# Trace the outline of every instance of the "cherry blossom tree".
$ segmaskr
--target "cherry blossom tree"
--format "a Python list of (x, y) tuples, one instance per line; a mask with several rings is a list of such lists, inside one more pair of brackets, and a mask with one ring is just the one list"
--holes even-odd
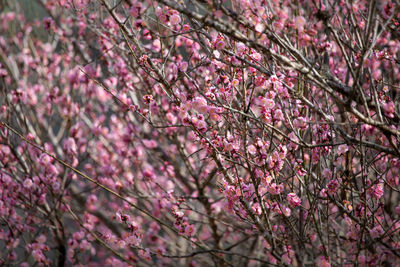
[(400, 264), (400, 214), (399, 195), (400, 154), (400, 2), (396, 0), (294, 0), (32, 0), (29, 7), (26, 1), (2, 0), (0, 7), (0, 264), (7, 266), (328, 266), (395, 266)]

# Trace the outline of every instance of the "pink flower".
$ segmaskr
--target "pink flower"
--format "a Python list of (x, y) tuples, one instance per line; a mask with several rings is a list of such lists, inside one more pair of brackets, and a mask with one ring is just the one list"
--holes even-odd
[(283, 186), (281, 185), (277, 185), (276, 183), (272, 183), (269, 187), (268, 190), (270, 194), (275, 195), (279, 194), (283, 188)]
[(222, 50), (225, 46), (225, 43), (223, 39), (221, 38), (217, 40), (215, 44), (215, 48), (218, 50)]
[(144, 249), (146, 250), (139, 250), (139, 253), (138, 251), (139, 256), (147, 261), (150, 261), (151, 259), (151, 257), (149, 249)]
[(149, 168), (145, 169), (143, 172), (143, 176), (148, 179), (154, 179), (155, 176), (153, 170)]
[(372, 72), (372, 78), (375, 80), (380, 80), (382, 76), (382, 71), (379, 69), (378, 69)]
[(274, 100), (265, 98), (261, 98), (260, 101), (261, 99), (261, 103), (266, 109), (270, 109), (274, 108), (275, 104), (275, 101)]
[(175, 14), (169, 17), (171, 18), (169, 19), (171, 24), (172, 25), (176, 25), (180, 23), (181, 21), (181, 19), (179, 15), (177, 14)]
[(271, 176), (267, 174), (268, 175), (264, 175), (262, 178), (262, 180), (265, 184), (269, 185), (271, 183), (272, 179), (272, 177)]
[(398, 205), (395, 209), (396, 214), (398, 214), (399, 216), (400, 212), (400, 205)]
[(301, 205), (301, 199), (294, 193), (289, 193), (287, 197), (287, 199), (289, 202), (290, 206), (295, 207), (297, 207)]
[(295, 27), (297, 29), (300, 31), (302, 31), (306, 23), (306, 19), (302, 16), (297, 16), (294, 21)]
[(249, 147), (248, 145), (248, 151), (251, 155), (255, 155), (257, 151), (256, 147), (254, 145), (250, 145)]
[(41, 250), (37, 249), (38, 250), (33, 250), (31, 253), (34, 259), (38, 262), (43, 262), (45, 261), (45, 257)]
[(139, 245), (141, 241), (139, 237), (135, 234), (131, 235), (129, 235), (129, 236), (125, 238), (125, 242), (129, 245), (137, 246)]
[(282, 209), (283, 216), (284, 214), (287, 218), (288, 217), (291, 215), (291, 211), (290, 208), (286, 207), (282, 207), (281, 209)]
[(318, 261), (318, 266), (323, 267), (329, 267), (331, 266), (329, 260), (322, 256), (318, 259), (317, 263)]
[(274, 113), (274, 119), (278, 121), (280, 121), (284, 120), (284, 116), (282, 110), (280, 109), (276, 109)]
[(43, 24), (45, 29), (48, 30), (52, 28), (50, 27), (52, 27), (54, 23), (52, 19), (49, 17), (47, 17), (43, 19)]
[(300, 117), (296, 118), (293, 122), (295, 127), (304, 130), (308, 128), (307, 119), (303, 117)]
[(394, 117), (395, 107), (394, 103), (391, 101), (387, 103), (386, 102), (382, 104), (382, 105), (385, 115), (391, 118), (393, 118)]
[(338, 148), (338, 154), (341, 155), (348, 151), (348, 146), (345, 144), (341, 144), (343, 145), (339, 145)]
[(240, 42), (236, 44), (236, 49), (238, 54), (241, 55), (246, 52), (247, 48), (243, 43)]
[(177, 117), (171, 113), (169, 111), (166, 115), (167, 120), (173, 124), (176, 124), (177, 122)]
[(262, 212), (260, 204), (257, 202), (258, 203), (254, 203), (252, 206), (252, 209), (255, 214), (260, 215), (261, 215)]
[(46, 236), (43, 234), (41, 235), (37, 238), (37, 242), (41, 244), (44, 244), (46, 240)]
[(185, 235), (189, 236), (193, 236), (195, 232), (195, 228), (193, 224), (192, 226), (191, 224), (185, 227)]
[(121, 222), (129, 222), (130, 220), (130, 216), (126, 214), (123, 214), (119, 212), (117, 212), (116, 215), (117, 220)]
[(52, 160), (52, 158), (46, 154), (43, 153), (40, 157), (39, 162), (44, 165), (46, 166), (50, 164)]
[(79, 240), (83, 239), (84, 235), (85, 234), (81, 231), (77, 232), (75, 232), (72, 236), (75, 240), (79, 241)]
[(205, 98), (201, 97), (197, 97), (193, 99), (192, 106), (193, 108), (202, 113), (206, 112), (207, 108), (207, 100)]
[[(126, 244), (127, 243), (123, 240), (118, 240), (116, 244), (116, 246), (118, 249), (122, 249), (125, 248)], [(81, 246), (82, 248), (82, 243)]]
[(178, 65), (179, 70), (183, 72), (187, 71), (188, 67), (188, 63), (185, 61), (181, 62), (179, 62)]
[(25, 180), (24, 183), (24, 187), (28, 189), (32, 188), (34, 185), (31, 179), (29, 179), (29, 178)]
[(74, 138), (70, 137), (68, 139), (64, 141), (64, 150), (65, 150), (67, 154), (72, 155), (76, 155), (77, 153), (77, 146), (75, 142)]
[(380, 182), (381, 183), (379, 183), (375, 185), (370, 188), (370, 193), (374, 198), (379, 199), (383, 196), (384, 190), (384, 184)]
[(27, 139), (30, 141), (34, 141), (34, 135), (32, 133), (28, 133), (27, 135)]
[(376, 238), (380, 237), (383, 233), (384, 235), (384, 231), (380, 225), (375, 226), (372, 230), (371, 228), (370, 232), (371, 238), (375, 239)]
[(326, 168), (322, 171), (322, 174), (325, 179), (326, 178), (330, 178), (332, 177), (332, 173), (330, 169)]
[(336, 193), (339, 187), (339, 184), (337, 180), (332, 180), (328, 183), (327, 187), (328, 189), (328, 193), (334, 194), (335, 193)]
[(143, 139), (142, 141), (145, 147), (149, 149), (152, 149), (157, 147), (157, 142), (154, 140)]
[(129, 11), (132, 16), (136, 18), (137, 17), (143, 12), (143, 8), (142, 3), (138, 2), (133, 5), (132, 6)]
[(261, 59), (261, 54), (256, 52), (254, 54), (253, 52), (250, 56), (253, 60), (259, 62)]

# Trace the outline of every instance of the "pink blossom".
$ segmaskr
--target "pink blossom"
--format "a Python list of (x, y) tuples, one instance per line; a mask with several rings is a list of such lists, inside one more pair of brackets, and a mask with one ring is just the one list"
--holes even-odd
[(278, 121), (283, 121), (284, 119), (284, 115), (281, 109), (276, 109), (274, 112), (274, 119)]
[(372, 186), (369, 192), (370, 192), (370, 193), (374, 198), (379, 199), (383, 196), (384, 190), (384, 184), (381, 182), (377, 184)]
[(238, 54), (241, 55), (246, 52), (247, 48), (243, 43), (239, 42), (236, 44), (236, 49)]
[(44, 27), (46, 30), (50, 30), (54, 23), (54, 21), (49, 17), (47, 17), (43, 19), (43, 23)]
[(134, 234), (132, 235), (130, 235), (125, 238), (125, 242), (129, 245), (137, 246), (139, 245), (141, 241), (139, 237), (137, 236), (139, 235)]
[(345, 144), (341, 144), (343, 145), (339, 145), (338, 148), (338, 155), (341, 155), (347, 152), (348, 150), (348, 146)]
[(38, 262), (45, 262), (45, 257), (41, 250), (39, 249), (35, 250), (34, 249), (31, 253), (34, 259)]
[(186, 226), (185, 229), (185, 235), (189, 236), (193, 236), (195, 232), (195, 228), (194, 225), (190, 224)]
[(187, 71), (188, 67), (188, 63), (185, 61), (183, 62), (179, 62), (178, 65), (179, 70), (183, 72)]
[(166, 114), (166, 116), (167, 120), (171, 122), (172, 124), (176, 124), (177, 122), (177, 117), (173, 114), (169, 112)]
[(302, 31), (306, 23), (306, 19), (302, 16), (297, 16), (294, 21), (295, 25), (295, 28), (301, 31)]
[(331, 180), (328, 184), (327, 186), (328, 190), (329, 193), (332, 194), (336, 193), (339, 187), (339, 184), (337, 180), (335, 179), (333, 180)]
[(151, 258), (150, 251), (148, 248), (144, 250), (139, 250), (138, 255), (139, 253), (139, 256), (147, 261), (151, 261)]
[(197, 97), (193, 100), (192, 105), (192, 107), (199, 111), (199, 112), (203, 112), (206, 111), (207, 107), (207, 100), (205, 98), (201, 97)]
[(385, 115), (386, 115), (391, 118), (394, 118), (395, 106), (393, 102), (391, 101), (389, 102), (384, 102), (382, 105)]
[(32, 188), (34, 185), (31, 179), (27, 178), (29, 179), (25, 179), (24, 183), (24, 187), (28, 189)]
[(169, 21), (170, 20), (171, 25), (176, 25), (180, 23), (181, 21), (181, 19), (179, 15), (178, 14), (174, 14), (170, 17)]
[(301, 129), (306, 129), (308, 127), (307, 120), (307, 119), (303, 117), (300, 117), (296, 118), (293, 122), (294, 126)]
[(267, 185), (269, 185), (271, 182), (273, 178), (269, 175), (266, 175), (262, 177), (262, 181)]
[[(104, 265), (118, 267), (142, 265), (144, 261), (161, 266), (208, 265), (215, 256), (235, 265), (240, 257), (205, 251), (188, 260), (179, 258), (201, 249), (196, 244), (211, 248), (232, 248), (234, 252), (253, 256), (247, 265), (257, 265), (257, 260), (264, 260), (276, 265), (296, 265), (307, 248), (307, 262), (320, 267), (351, 264), (399, 266), (395, 253), (400, 247), (399, 228), (400, 205), (387, 205), (395, 199), (400, 176), (400, 160), (395, 151), (399, 144), (396, 132), (400, 130), (397, 117), (400, 79), (399, 63), (400, 40), (395, 38), (400, 25), (395, 1), (378, 1), (373, 11), (366, 1), (337, 0), (337, 6), (325, 5), (327, 1), (268, 1), (267, 9), (262, 0), (218, 1), (200, 1), (205, 9), (184, 9), (185, 1), (144, 1), (138, 0), (97, 2), (88, 0), (42, 0), (48, 18), (27, 18), (19, 1), (6, 0), (7, 9), (0, 13), (0, 87), (5, 89), (0, 109), (0, 216), (5, 223), (0, 228), (0, 242), (4, 252), (0, 264), (51, 266), (60, 263), (56, 252), (59, 236), (66, 240), (66, 265)], [(370, 14), (372, 18), (371, 30), (380, 29), (375, 39), (359, 43), (356, 24), (365, 32)], [(346, 164), (345, 154), (351, 155), (351, 169), (356, 181), (346, 182), (342, 179)], [(350, 96), (347, 91), (355, 88), (364, 92), (366, 99)], [(123, 259), (96, 243), (97, 237), (119, 253)], [(351, 199), (342, 199), (341, 189), (351, 192)], [(366, 60), (364, 45), (374, 45)], [(232, 10), (226, 5), (217, 6), (214, 2), (233, 2)], [(300, 220), (303, 226), (300, 233), (296, 229)], [(343, 115), (342, 102), (348, 107)], [(40, 28), (48, 33), (43, 37)]]
[(155, 175), (154, 176), (154, 171), (152, 169), (148, 168), (143, 171), (143, 176), (146, 178), (150, 179), (154, 179)]
[(379, 69), (377, 69), (373, 71), (372, 74), (372, 78), (376, 80), (380, 80), (382, 76), (382, 71)]
[(75, 142), (74, 138), (70, 137), (64, 141), (64, 150), (66, 150), (66, 153), (70, 155), (77, 155), (77, 146)]
[(254, 203), (252, 206), (252, 209), (255, 214), (260, 215), (261, 215), (262, 212), (260, 204), (257, 202), (258, 203)]
[(301, 205), (301, 199), (294, 193), (289, 193), (287, 197), (287, 199), (289, 202), (290, 206), (295, 207), (297, 207)]
[(275, 104), (275, 101), (271, 99), (261, 98), (260, 101), (263, 106), (268, 109), (270, 109), (274, 108)]
[(319, 257), (318, 261), (316, 262), (318, 262), (318, 266), (323, 267), (330, 267), (331, 265), (328, 259), (327, 260), (324, 256), (320, 256), (322, 257)]
[(269, 189), (268, 190), (270, 194), (275, 195), (279, 194), (283, 188), (282, 187), (284, 186), (280, 185), (275, 184), (277, 183), (272, 183), (269, 187)]
[(255, 155), (257, 151), (254, 145), (250, 145), (249, 147), (248, 145), (248, 151), (251, 155)]
[(289, 217), (291, 214), (291, 209), (287, 207), (283, 207), (285, 206), (281, 207), (282, 213), (284, 215), (287, 217)]
[(45, 243), (47, 238), (46, 237), (43, 233), (42, 236), (41, 234), (38, 238), (37, 236), (37, 242), (41, 244), (44, 244)]
[(378, 225), (376, 226), (370, 230), (370, 234), (373, 239), (377, 238), (384, 234), (384, 231), (380, 225)]
[(400, 215), (400, 205), (399, 205), (395, 208), (396, 214)]
[(84, 235), (85, 234), (81, 231), (77, 232), (75, 232), (72, 236), (75, 240), (79, 241), (79, 240), (83, 239)]
[(152, 149), (157, 147), (157, 142), (154, 140), (143, 139), (142, 141), (145, 147), (149, 149)]
[(136, 18), (137, 17), (143, 12), (143, 7), (142, 3), (138, 2), (135, 3), (131, 6), (130, 11), (129, 9), (131, 15)]
[(215, 43), (215, 47), (217, 50), (221, 50), (224, 49), (225, 45), (226, 45), (224, 40), (223, 38), (219, 38)]
[(249, 56), (253, 59), (253, 60), (259, 62), (261, 59), (262, 58), (260, 53), (255, 53), (257, 52), (253, 53)]
[(322, 171), (322, 174), (325, 179), (326, 178), (331, 178), (332, 176), (332, 171), (330, 169), (326, 168)]

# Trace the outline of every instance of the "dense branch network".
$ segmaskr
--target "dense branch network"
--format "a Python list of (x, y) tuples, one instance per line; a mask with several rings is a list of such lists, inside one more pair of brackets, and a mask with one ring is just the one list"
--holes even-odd
[(22, 1), (7, 1), (0, 3), (0, 259), (1, 264), (27, 266), (98, 264), (125, 266), (169, 265), (196, 266), (333, 266), (361, 265), (394, 266), (400, 262), (399, 220), (400, 120), (400, 86), (399, 59), (400, 3), (396, 1), (347, 1), (181, 0), (36, 0), (31, 3), (39, 17), (31, 16)]

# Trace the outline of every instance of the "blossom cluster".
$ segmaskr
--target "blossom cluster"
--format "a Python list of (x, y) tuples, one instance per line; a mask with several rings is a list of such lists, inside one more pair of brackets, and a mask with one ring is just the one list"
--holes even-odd
[(87, 0), (47, 0), (31, 1), (40, 12), (33, 16), (18, 1), (6, 0), (0, 3), (4, 9), (0, 15), (0, 179), (0, 265), (39, 266), (89, 265), (142, 266), (153, 264), (160, 266), (255, 266), (273, 264), (280, 266), (395, 266), (400, 264), (400, 208), (399, 204), (400, 147), (400, 39), (400, 5), (394, 1), (308, 1), (271, 1), (253, 0), (211, 1), (127, 0), (123, 1)]

